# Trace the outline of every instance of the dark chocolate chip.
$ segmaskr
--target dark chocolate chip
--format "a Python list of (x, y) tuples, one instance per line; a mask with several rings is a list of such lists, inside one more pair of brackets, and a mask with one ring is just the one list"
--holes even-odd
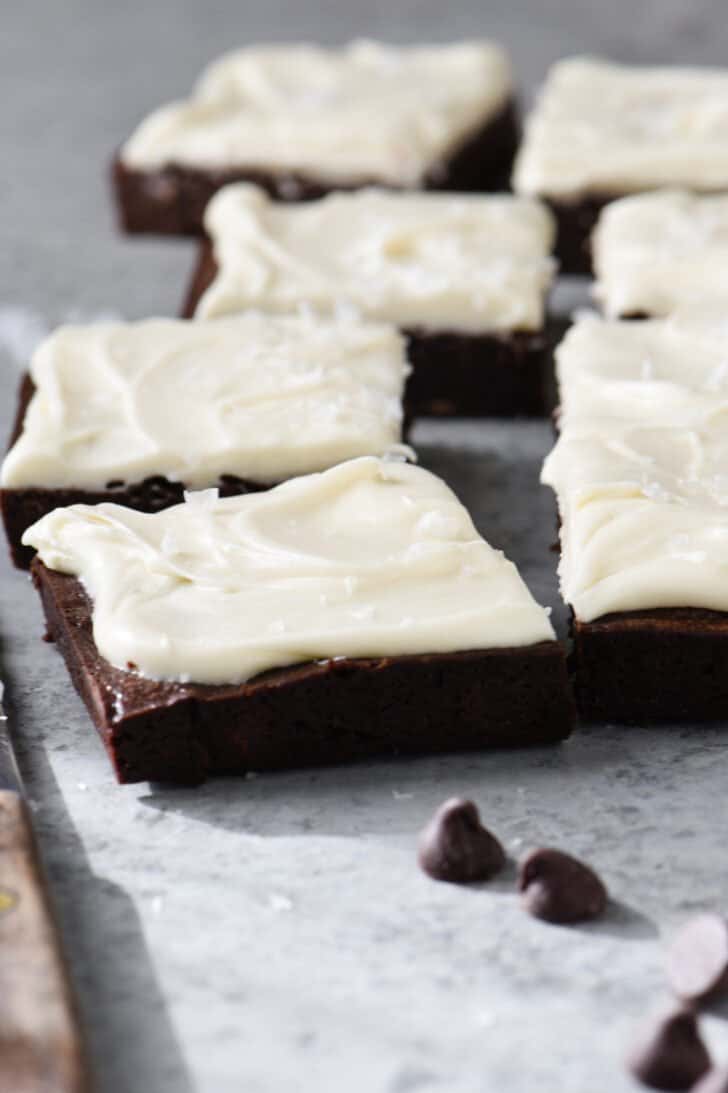
[(632, 1074), (645, 1085), (658, 1090), (673, 1091), (689, 1090), (710, 1069), (711, 1061), (698, 1029), (695, 1014), (689, 1010), (677, 1010), (656, 1020), (637, 1043), (628, 1057), (628, 1066)]
[(716, 1067), (707, 1072), (692, 1088), (691, 1093), (728, 1093), (728, 1067)]
[(689, 920), (673, 939), (667, 952), (666, 971), (670, 985), (677, 996), (685, 1000), (696, 1001), (719, 993), (728, 989), (728, 922), (720, 915), (713, 913), (702, 913)]
[(606, 888), (598, 876), (586, 865), (569, 855), (554, 848), (540, 848), (532, 851), (521, 860), (518, 871), (518, 886), (525, 909), (534, 916), (555, 923), (571, 923), (599, 916), (605, 909), (608, 900)]
[(453, 797), (443, 804), (423, 831), (420, 840), (418, 857), (422, 869), (435, 879), (456, 883), (488, 879), (502, 868), (506, 859), (505, 853), (499, 841), (481, 824), (477, 808), (472, 801)]

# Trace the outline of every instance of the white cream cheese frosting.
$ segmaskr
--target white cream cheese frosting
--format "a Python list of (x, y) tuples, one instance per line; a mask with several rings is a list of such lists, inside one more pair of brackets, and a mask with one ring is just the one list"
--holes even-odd
[(570, 329), (556, 351), (556, 370), (560, 393), (561, 429), (591, 418), (612, 418), (640, 423), (684, 425), (703, 420), (719, 407), (728, 403), (728, 317), (712, 308), (700, 312), (680, 313), (664, 319), (628, 321), (604, 320), (595, 315), (582, 316)]
[(171, 164), (200, 169), (234, 169), (240, 167), (278, 172), (298, 172), (312, 178), (343, 182), (365, 180), (416, 187), (430, 170), (436, 169), (471, 135), (503, 108), (512, 93), (510, 66), (504, 51), (492, 42), (479, 41), (441, 46), (396, 47), (360, 40), (340, 49), (278, 45), (240, 49), (221, 58), (205, 69), (190, 98), (164, 106), (146, 118), (122, 148), (121, 159), (128, 168), (151, 171)]
[(556, 491), (561, 521), (561, 557), (559, 572), (563, 597), (583, 622), (611, 613), (654, 608), (691, 607), (728, 612), (728, 330), (724, 323), (691, 319), (620, 323), (588, 318), (578, 322), (559, 350), (559, 377), (563, 411), (559, 439), (543, 466), (542, 481)]
[(111, 504), (56, 509), (24, 533), (24, 542), (36, 548), (47, 567), (79, 577), (92, 597), (94, 638), (101, 654), (115, 666), (135, 665), (142, 674), (154, 678), (216, 684), (242, 682), (265, 670), (319, 658), (397, 655), (532, 645), (555, 638), (546, 611), (534, 601), (514, 566), (479, 536), (465, 508), (445, 484), (429, 472), (404, 462), (362, 457), (316, 475), (294, 479), (267, 492), (219, 500), (214, 490), (188, 495), (187, 502), (151, 516)]
[(728, 195), (699, 195), (679, 190), (665, 190), (628, 197), (609, 204), (603, 210), (592, 238), (593, 263), (597, 279), (595, 294), (606, 314), (612, 317), (640, 313), (653, 316), (665, 316), (680, 308), (728, 303)]
[(204, 224), (213, 244), (218, 273), (198, 304), (197, 316), (207, 318), (252, 307), (276, 313), (306, 307), (327, 315), (344, 305), (368, 317), (407, 327), (471, 332), (537, 330), (543, 326), (545, 297), (555, 270), (550, 254), (555, 232), (552, 216), (540, 203), (507, 195), (406, 194), (369, 189), (349, 194), (332, 194), (320, 200), (295, 205), (272, 202), (261, 189), (245, 183), (222, 188), (207, 207)]
[(61, 327), (37, 349), (29, 369), (36, 389), (27, 411), (21, 435), (5, 458), (0, 479), (4, 488), (43, 487), (103, 488), (111, 479), (134, 483), (157, 474), (193, 487), (215, 486), (223, 473), (266, 484), (319, 470), (351, 457), (383, 454), (401, 441), (403, 387), (408, 370), (402, 338), (391, 326), (337, 320), (317, 321), (303, 317), (275, 317), (253, 313), (208, 323), (155, 318), (135, 323), (109, 323)]
[(584, 196), (619, 195), (672, 185), (703, 191), (728, 189), (728, 70), (703, 68), (624, 66), (587, 56), (563, 60), (552, 67), (525, 129), (525, 137), (514, 168), (514, 187), (518, 193), (575, 201)]
[[(727, 451), (724, 437), (728, 416), (723, 410), (720, 421), (721, 437), (711, 438), (712, 427), (656, 430), (654, 436), (575, 436), (566, 430), (544, 465), (543, 481), (556, 490), (562, 523), (559, 573), (563, 597), (581, 621), (590, 621), (610, 613), (654, 608), (689, 607), (728, 611), (728, 476), (725, 472)], [(678, 452), (687, 455), (686, 465), (677, 470), (673, 465)]]

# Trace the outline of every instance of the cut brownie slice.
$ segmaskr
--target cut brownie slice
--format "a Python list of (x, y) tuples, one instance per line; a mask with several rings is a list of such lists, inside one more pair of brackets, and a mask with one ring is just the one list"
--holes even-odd
[(570, 58), (553, 66), (527, 125), (524, 141), (516, 159), (513, 182), (516, 193), (546, 199), (555, 213), (559, 227), (557, 251), (564, 272), (588, 272), (590, 265), (589, 236), (602, 209), (613, 199), (670, 185), (703, 192), (728, 189), (728, 149), (725, 138), (725, 119), (728, 114), (728, 71), (694, 68), (626, 66), (591, 58)]
[(363, 757), (556, 742), (570, 734), (573, 718), (564, 657), (544, 610), (535, 603), (511, 563), (480, 539), (463, 507), (440, 479), (410, 464), (362, 458), (316, 475), (293, 480), (267, 492), (222, 500), (193, 494), (186, 503), (150, 516), (112, 505), (55, 510), (27, 532), (24, 540), (39, 549), (32, 571), (44, 603), (50, 637), (55, 639), (113, 761), (119, 780), (200, 781), (209, 775), (347, 761)]
[(545, 463), (542, 479), (556, 491), (561, 522), (560, 586), (573, 614), (574, 662), (579, 710), (584, 719), (634, 724), (728, 719), (728, 688), (720, 660), (728, 632), (728, 574), (725, 545), (728, 540), (728, 433), (724, 427), (728, 380), (724, 365), (726, 344), (721, 315), (712, 325), (705, 318), (620, 322), (583, 318), (568, 335), (557, 354), (562, 405), (559, 439)]
[(399, 48), (361, 41), (336, 50), (307, 46), (275, 46), (241, 49), (218, 60), (204, 72), (189, 100), (164, 106), (146, 119), (122, 148), (114, 164), (113, 178), (123, 227), (130, 232), (200, 234), (205, 206), (217, 189), (231, 182), (245, 180), (262, 186), (278, 201), (313, 199), (333, 190), (350, 190), (374, 184), (397, 188), (426, 188), (480, 191), (506, 188), (519, 134), (509, 62), (503, 51), (493, 43), (483, 41), (445, 46)]
[(593, 236), (594, 267), (597, 280), (594, 293), (609, 317), (647, 316), (654, 317), (666, 316), (678, 309), (690, 307), (725, 307), (728, 300), (728, 195), (696, 195), (683, 190), (665, 190), (628, 197), (611, 204), (602, 213)]
[(550, 358), (545, 327), (545, 300), (555, 269), (550, 254), (554, 233), (552, 218), (539, 203), (508, 196), (394, 194), (376, 189), (335, 195), (304, 205), (275, 205), (259, 188), (244, 184), (224, 188), (212, 201), (204, 218), (211, 242), (203, 244), (182, 314), (208, 318), (255, 308), (274, 314), (302, 308), (322, 315), (346, 311), (396, 324), (407, 337), (413, 371), (407, 387), (407, 401), (413, 413), (483, 415), (544, 414)]
[(15, 432), (2, 468), (0, 502), (15, 564), (28, 565), (33, 551), (20, 543), (25, 529), (53, 508), (78, 502), (116, 501), (144, 511), (155, 511), (182, 501), (185, 488), (219, 487), (224, 495), (265, 488), (290, 477), (326, 468), (348, 458), (388, 452), (402, 440), (402, 394), (407, 370), (403, 342), (394, 329), (383, 325), (250, 314), (208, 323), (165, 320), (61, 328), (39, 348), (23, 383)]

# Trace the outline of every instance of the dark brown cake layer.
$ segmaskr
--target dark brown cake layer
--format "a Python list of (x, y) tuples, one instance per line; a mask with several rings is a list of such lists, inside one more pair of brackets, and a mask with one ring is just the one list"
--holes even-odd
[(574, 717), (563, 649), (556, 641), (527, 647), (444, 654), (326, 660), (268, 672), (247, 683), (233, 686), (186, 685), (153, 681), (113, 667), (100, 656), (93, 639), (90, 602), (78, 579), (49, 570), (37, 558), (32, 565), (33, 580), (42, 598), (50, 638), (58, 644), (72, 678), (107, 749), (120, 782), (161, 781), (195, 784), (212, 775), (334, 764), (371, 757), (548, 744), (563, 740), (571, 733)]
[[(223, 186), (232, 182), (247, 181), (257, 184), (279, 201), (300, 201), (318, 198), (332, 191), (353, 190), (378, 183), (377, 179), (359, 178), (336, 184), (303, 173), (266, 171), (243, 166), (228, 170), (201, 170), (172, 164), (154, 171), (131, 170), (117, 157), (112, 164), (112, 177), (122, 230), (132, 233), (145, 233), (196, 235), (202, 234), (204, 210), (211, 197)], [(511, 100), (458, 148), (446, 163), (432, 169), (425, 178), (422, 188), (466, 192), (496, 191), (509, 188), (510, 172), (519, 137), (518, 111), (515, 101)]]
[[(0, 510), (13, 564), (27, 570), (35, 553), (34, 549), (22, 545), (22, 536), (27, 528), (55, 508), (79, 503), (90, 504), (113, 502), (144, 512), (153, 513), (182, 502), (186, 487), (183, 483), (173, 482), (160, 474), (136, 483), (117, 481), (109, 482), (105, 490), (90, 490), (79, 488), (0, 488)], [(21, 380), (18, 398), (18, 407), (9, 444), (10, 448), (19, 437), (27, 408), (34, 391), (32, 379), (26, 374)], [(267, 489), (269, 485), (245, 480), (233, 475), (222, 475), (217, 483), (221, 496), (230, 496)]]
[(728, 721), (728, 614), (692, 608), (672, 608), (611, 614), (588, 623), (572, 618), (573, 653), (572, 657), (578, 709), (582, 720), (590, 722), (613, 722), (634, 725)]
[[(553, 406), (551, 341), (548, 332), (474, 335), (455, 331), (432, 332), (420, 329), (402, 330), (407, 342), (407, 356), (414, 369), (407, 381), (404, 399), (409, 416), (545, 416)], [(182, 318), (192, 318), (201, 297), (217, 275), (217, 266), (210, 241), (205, 239), (201, 244), (181, 313)]]
[(548, 412), (548, 393), (551, 368), (547, 334), (518, 332), (507, 335), (471, 335), (455, 332), (436, 332), (405, 330), (408, 358), (413, 367), (405, 388), (405, 400), (411, 416), (542, 417)]

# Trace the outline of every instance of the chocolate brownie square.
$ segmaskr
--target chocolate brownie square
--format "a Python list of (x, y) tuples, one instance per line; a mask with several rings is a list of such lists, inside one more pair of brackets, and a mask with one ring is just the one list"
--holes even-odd
[(721, 665), (721, 643), (728, 633), (728, 584), (724, 545), (728, 541), (727, 436), (723, 419), (728, 380), (724, 363), (725, 339), (722, 312), (711, 323), (705, 315), (634, 322), (581, 318), (556, 352), (561, 399), (558, 441), (544, 464), (542, 480), (556, 492), (560, 518), (562, 596), (572, 610), (573, 663), (579, 712), (585, 720), (645, 724), (728, 719), (728, 690)]
[(365, 457), (252, 496), (223, 499), (199, 496), (152, 516), (110, 505), (55, 510), (26, 533), (26, 541), (39, 549), (31, 570), (44, 605), (50, 638), (56, 641), (121, 780), (200, 781), (210, 775), (336, 763), (380, 755), (400, 755), (554, 743), (568, 736), (574, 720), (564, 655), (543, 609), (535, 603), (512, 564), (478, 537), (465, 510), (441, 480), (416, 466)]

